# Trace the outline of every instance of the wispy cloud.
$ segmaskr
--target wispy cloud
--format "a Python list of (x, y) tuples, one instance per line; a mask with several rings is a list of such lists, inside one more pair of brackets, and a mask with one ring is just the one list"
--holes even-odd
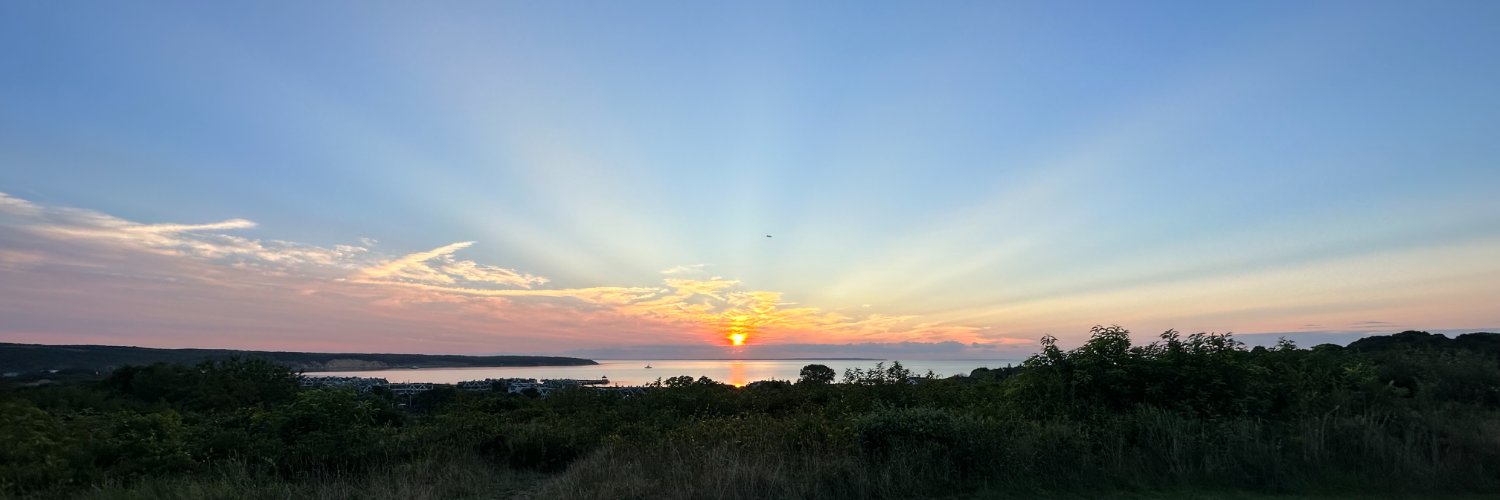
[[(477, 338), (502, 337), (529, 338), (530, 345), (557, 344), (624, 345), (664, 341), (713, 345), (736, 333), (755, 343), (798, 343), (903, 341), (918, 338), (931, 341), (986, 342), (981, 328), (933, 321), (912, 315), (890, 315), (862, 309), (862, 314), (850, 315), (787, 301), (781, 292), (748, 289), (739, 281), (715, 277), (700, 278), (705, 264), (677, 266), (663, 271), (661, 282), (638, 287), (610, 285), (548, 288), (549, 278), (514, 269), (485, 264), (456, 256), (477, 243), (464, 240), (420, 252), (392, 256), (370, 250), (375, 241), (364, 238), (356, 245), (317, 246), (278, 240), (260, 240), (227, 233), (258, 227), (253, 221), (238, 218), (206, 223), (140, 223), (89, 210), (43, 206), (0, 194), (0, 271), (28, 269), (33, 286), (46, 286), (48, 274), (73, 273), (76, 285), (94, 281), (141, 280), (174, 286), (136, 284), (140, 300), (164, 286), (180, 294), (211, 296), (209, 290), (187, 291), (172, 287), (218, 287), (218, 293), (231, 289), (256, 290), (254, 299), (226, 302), (245, 310), (260, 309), (251, 322), (262, 325), (270, 318), (289, 316), (287, 304), (337, 303), (342, 308), (366, 308), (366, 315), (404, 324), (419, 318), (447, 329), (470, 332)], [(9, 246), (4, 232), (26, 234), (31, 244)], [(307, 326), (343, 332), (344, 326)], [(163, 298), (169, 304), (183, 299)]]
[(702, 273), (707, 264), (692, 264), (690, 265), (680, 265), (667, 269), (661, 271), (662, 274), (668, 275), (691, 274)]
[(360, 270), (355, 279), (365, 282), (394, 281), (426, 284), (451, 285), (466, 283), (473, 285), (493, 285), (528, 288), (549, 282), (547, 278), (533, 275), (510, 269), (479, 264), (471, 260), (458, 260), (452, 255), (457, 251), (470, 247), (474, 241), (454, 243), (428, 251), (414, 253), (380, 263)]
[(70, 208), (45, 207), (20, 199), (0, 194), (0, 205), (11, 216), (2, 221), (6, 226), (31, 236), (77, 246), (92, 246), (213, 260), (226, 264), (289, 271), (291, 267), (305, 266), (328, 267), (345, 267), (353, 265), (352, 258), (364, 253), (365, 248), (345, 245), (328, 248), (277, 240), (259, 240), (225, 234), (221, 232), (255, 228), (257, 223), (246, 219), (236, 218), (215, 222), (194, 224), (172, 223), (144, 224), (89, 210)]
[(157, 234), (205, 231), (217, 231), (255, 228), (257, 223), (244, 219), (230, 219), (222, 222), (202, 224), (165, 224), (135, 225), (121, 228), (125, 231), (140, 233)]
[(449, 256), (454, 252), (471, 246), (474, 241), (454, 243), (428, 251), (414, 253), (373, 266), (361, 270), (359, 277), (376, 280), (394, 278), (406, 278), (418, 281), (438, 281), (448, 283), (455, 282), (452, 278), (440, 273), (426, 265), (427, 261), (444, 256)]
[(41, 213), (40, 207), (28, 201), (13, 197), (3, 192), (0, 192), (0, 212), (4, 212), (22, 215), (36, 215)]

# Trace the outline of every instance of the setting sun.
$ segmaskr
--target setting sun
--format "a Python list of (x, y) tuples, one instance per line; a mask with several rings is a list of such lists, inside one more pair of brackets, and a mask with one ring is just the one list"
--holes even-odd
[(754, 315), (746, 314), (742, 314), (738, 311), (734, 311), (723, 316), (727, 321), (721, 328), (725, 335), (724, 338), (730, 341), (731, 346), (742, 346), (752, 333), (756, 331), (759, 322)]

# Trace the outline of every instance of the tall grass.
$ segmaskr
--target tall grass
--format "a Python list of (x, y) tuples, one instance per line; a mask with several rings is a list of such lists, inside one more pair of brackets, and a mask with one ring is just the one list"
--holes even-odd
[(224, 467), (210, 474), (145, 479), (125, 484), (108, 484), (76, 493), (73, 498), (95, 500), (207, 500), (226, 499), (409, 500), (514, 498), (532, 498), (543, 476), (537, 473), (517, 471), (495, 466), (470, 453), (449, 453), (427, 456), (385, 465), (357, 474), (323, 474), (295, 479), (253, 473), (242, 467)]
[[(762, 436), (750, 436), (735, 444), (676, 439), (650, 446), (611, 445), (575, 463), (567, 471), (547, 481), (539, 495), (544, 498), (707, 498), (730, 499), (779, 498), (853, 499), (980, 495), (1021, 497), (1049, 492), (1107, 492), (1115, 494), (1173, 491), (1274, 494), (1301, 493), (1424, 496), (1500, 489), (1500, 420), (1492, 413), (1459, 420), (1434, 421), (1420, 414), (1400, 418), (1376, 414), (1329, 415), (1288, 425), (1247, 419), (1201, 420), (1157, 410), (1143, 410), (1098, 423), (983, 420), (958, 417), (934, 430), (881, 444), (851, 443), (846, 447), (800, 446), (780, 438), (787, 430), (770, 425)], [(903, 426), (931, 416), (905, 412)]]
[(818, 415), (746, 416), (700, 419), (671, 434), (650, 440), (614, 439), (553, 475), (507, 468), (504, 460), (462, 448), (390, 461), (358, 473), (322, 473), (295, 478), (254, 472), (251, 468), (226, 465), (205, 473), (102, 484), (69, 494), (78, 499), (440, 499), (463, 498), (585, 499), (754, 499), (1009, 498), (1102, 496), (1232, 498), (1289, 493), (1394, 497), (1424, 497), (1500, 491), (1500, 415), (1491, 412), (1458, 414), (1329, 414), (1288, 423), (1241, 418), (1213, 420), (1185, 417), (1169, 411), (1145, 409), (1097, 421), (979, 417), (929, 408), (886, 408), (837, 422)]

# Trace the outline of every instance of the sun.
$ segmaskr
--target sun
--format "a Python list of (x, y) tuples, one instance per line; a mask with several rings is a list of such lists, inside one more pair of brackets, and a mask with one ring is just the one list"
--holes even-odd
[(722, 324), (722, 331), (725, 339), (729, 341), (731, 345), (736, 347), (743, 346), (745, 343), (755, 331), (754, 317), (746, 314), (737, 314), (733, 315), (726, 315), (726, 324)]

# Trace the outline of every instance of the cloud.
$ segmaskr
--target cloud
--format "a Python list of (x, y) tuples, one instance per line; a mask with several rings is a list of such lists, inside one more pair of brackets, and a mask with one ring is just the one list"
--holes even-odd
[(509, 286), (527, 288), (549, 282), (546, 278), (494, 266), (482, 265), (470, 260), (458, 260), (453, 257), (453, 253), (472, 246), (474, 241), (454, 243), (428, 251), (413, 253), (360, 270), (357, 279), (366, 282), (391, 281), (403, 281), (427, 284), (445, 284), (449, 285), (463, 283)]
[(740, 281), (717, 278), (696, 279), (677, 276), (701, 272), (703, 264), (678, 266), (662, 272), (670, 276), (662, 280), (661, 286), (629, 287), (611, 286), (549, 289), (532, 287), (548, 280), (513, 270), (455, 260), (452, 254), (472, 246), (474, 242), (459, 242), (385, 261), (361, 270), (351, 281), (371, 285), (392, 285), (425, 292), (508, 299), (572, 299), (599, 308), (618, 316), (659, 323), (699, 335), (704, 342), (739, 334), (756, 341), (783, 341), (846, 338), (874, 339), (919, 337), (938, 340), (955, 339), (970, 341), (977, 339), (981, 328), (935, 322), (920, 322), (918, 316), (871, 314), (848, 316), (814, 307), (799, 306), (784, 300), (780, 292), (743, 289)]
[(45, 261), (46, 256), (38, 252), (6, 249), (0, 249), (0, 269), (15, 269), (32, 267)]
[[(659, 283), (548, 288), (547, 277), (456, 257), (477, 244), (466, 240), (400, 256), (372, 251), (373, 239), (325, 247), (286, 241), (250, 238), (229, 233), (258, 227), (254, 221), (238, 218), (203, 223), (137, 222), (90, 210), (43, 206), (0, 193), (0, 272), (8, 273), (3, 293), (16, 307), (29, 301), (42, 306), (9, 310), (11, 317), (36, 313), (33, 330), (48, 330), (63, 324), (79, 324), (81, 329), (104, 331), (107, 324), (128, 324), (137, 315), (143, 330), (170, 323), (187, 332), (196, 323), (205, 331), (289, 331), (303, 329), (309, 338), (348, 338), (356, 332), (392, 332), (391, 324), (406, 325), (395, 334), (414, 342), (431, 331), (441, 331), (451, 341), (489, 345), (485, 339), (506, 338), (510, 345), (623, 345), (675, 342), (722, 348), (729, 334), (747, 335), (751, 345), (924, 340), (986, 343), (982, 329), (860, 309), (862, 314), (850, 315), (792, 302), (777, 291), (747, 289), (739, 280), (700, 276), (705, 264), (684, 265), (665, 270)], [(207, 297), (218, 297), (213, 312), (183, 313), (181, 304), (200, 303)], [(45, 317), (70, 316), (83, 323), (47, 322)]]
[(78, 246), (90, 246), (117, 250), (135, 250), (159, 254), (214, 260), (220, 263), (287, 273), (295, 268), (310, 272), (313, 268), (346, 267), (351, 266), (350, 257), (363, 253), (364, 248), (342, 245), (331, 249), (280, 240), (265, 241), (224, 234), (219, 232), (255, 228), (256, 222), (240, 218), (200, 224), (166, 223), (144, 224), (89, 210), (66, 208), (43, 207), (24, 200), (0, 194), (0, 206), (14, 216), (3, 221), (5, 226), (30, 236)]
[(451, 257), (445, 257), (444, 264), (438, 269), (442, 272), (469, 282), (480, 282), (523, 287), (545, 284), (549, 281), (547, 278), (528, 274), (509, 269), (492, 266), (482, 265), (470, 260), (455, 261)]
[(661, 271), (661, 274), (671, 275), (684, 274), (694, 274), (704, 272), (705, 264), (693, 264), (689, 265), (680, 265), (667, 269)]
[(40, 207), (28, 201), (13, 197), (3, 192), (0, 192), (0, 212), (5, 212), (20, 215), (38, 215), (41, 211)]
[(935, 342), (866, 342), (826, 344), (800, 343), (764, 345), (747, 345), (734, 353), (727, 353), (720, 347), (708, 345), (672, 345), (660, 344), (563, 350), (563, 354), (601, 359), (755, 359), (788, 358), (821, 359), (855, 358), (895, 360), (946, 359), (976, 359), (1009, 361), (1018, 364), (1034, 351), (1035, 340), (1017, 340), (1013, 342), (984, 344), (980, 343), (967, 344), (953, 341)]
[(482, 297), (525, 297), (570, 298), (603, 305), (621, 305), (639, 301), (662, 292), (662, 289), (645, 287), (602, 287), (555, 289), (491, 289), (444, 286), (412, 282), (361, 281), (355, 279), (354, 283), (381, 285), (388, 285), (425, 291)]
[(980, 328), (936, 322), (920, 322), (917, 316), (872, 314), (849, 316), (815, 307), (801, 306), (784, 300), (780, 292), (742, 289), (739, 281), (711, 278), (705, 280), (683, 279), (667, 279), (663, 282), (670, 291), (652, 298), (626, 304), (618, 309), (623, 312), (683, 325), (721, 336), (743, 334), (752, 340), (779, 342), (845, 338), (877, 339), (882, 338), (924, 338), (934, 340), (960, 339), (975, 340)]
[(153, 234), (224, 230), (245, 229), (257, 227), (255, 222), (244, 219), (231, 219), (222, 222), (192, 225), (188, 224), (167, 224), (137, 225), (123, 228), (124, 231)]
[(452, 296), (515, 299), (568, 299), (596, 307), (595, 312), (656, 323), (698, 336), (697, 340), (711, 342), (734, 333), (744, 334), (754, 341), (812, 341), (844, 338), (881, 339), (981, 340), (981, 328), (937, 322), (920, 322), (918, 316), (871, 314), (855, 317), (842, 315), (814, 307), (800, 307), (782, 300), (780, 292), (739, 290), (740, 282), (720, 279), (700, 280), (666, 279), (662, 287), (601, 287), (542, 289), (508, 289), (478, 288), (413, 281), (393, 281), (365, 278), (350, 281), (375, 286), (391, 286)]
[(471, 241), (454, 243), (428, 251), (414, 253), (360, 270), (360, 278), (370, 280), (405, 279), (420, 282), (427, 282), (454, 283), (455, 279), (427, 265), (427, 261), (441, 257), (448, 256), (457, 251), (470, 246), (475, 243)]

